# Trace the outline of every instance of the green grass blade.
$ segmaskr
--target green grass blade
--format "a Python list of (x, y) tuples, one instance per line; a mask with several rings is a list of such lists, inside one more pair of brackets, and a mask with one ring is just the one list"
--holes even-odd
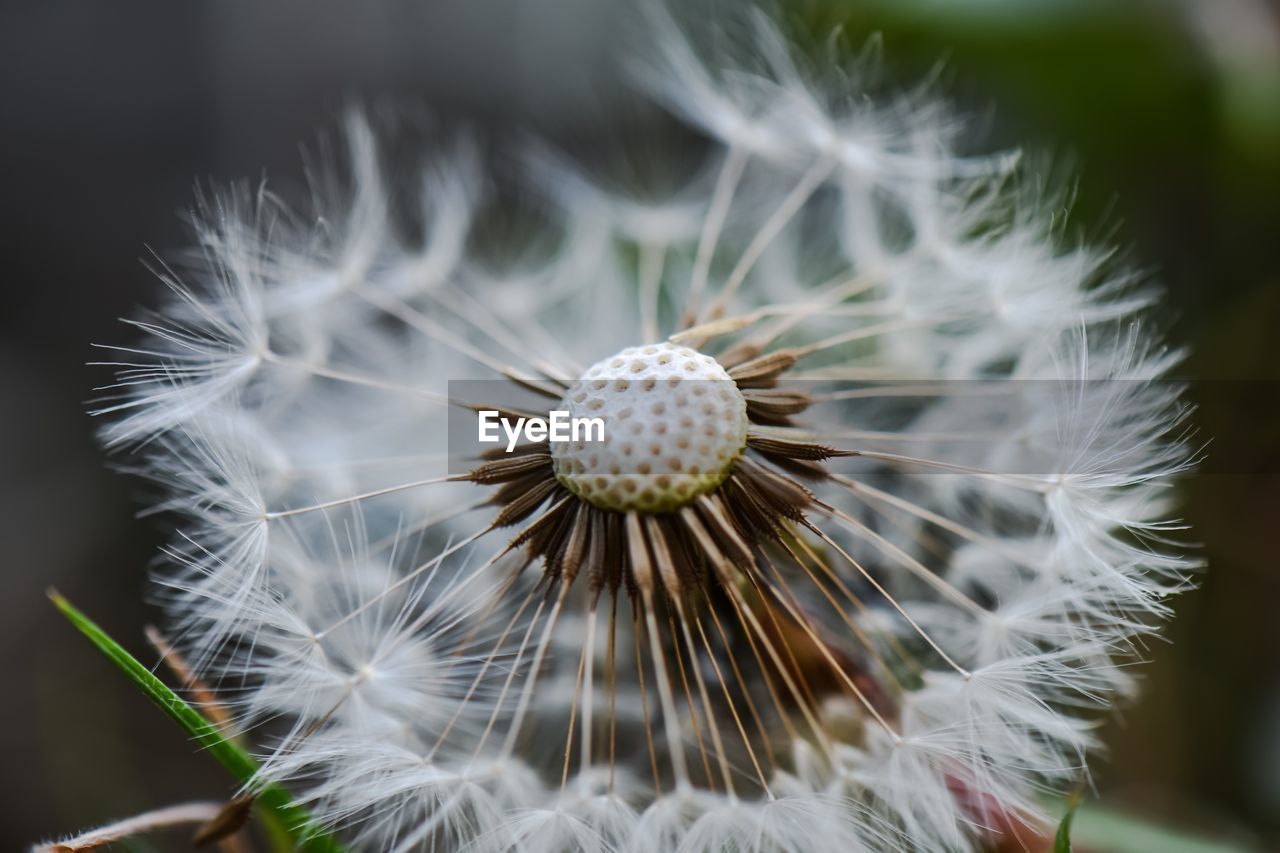
[(1076, 812), (1077, 804), (1073, 803), (1068, 809), (1061, 821), (1057, 830), (1055, 837), (1053, 849), (1053, 853), (1072, 853), (1072, 847), (1070, 837), (1072, 820)]
[[(227, 739), (203, 716), (56, 591), (51, 590), (47, 593), (55, 606), (96, 648), (149, 698), (172, 718), (203, 748), (222, 764), (237, 782), (245, 784), (252, 780), (258, 768), (256, 761), (238, 746)], [(319, 853), (341, 853), (342, 847), (329, 835), (315, 828), (306, 810), (292, 803), (291, 795), (277, 785), (255, 788), (257, 810), (271, 836), (287, 835), (296, 849)]]

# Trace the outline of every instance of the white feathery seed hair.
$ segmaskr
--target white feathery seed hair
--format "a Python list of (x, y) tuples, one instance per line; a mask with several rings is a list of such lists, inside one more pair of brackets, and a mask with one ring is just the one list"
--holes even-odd
[[(1032, 836), (1042, 826), (1041, 795), (1080, 784), (1098, 715), (1134, 687), (1129, 669), (1194, 565), (1171, 540), (1170, 481), (1191, 464), (1178, 388), (1162, 378), (1177, 360), (1141, 318), (1160, 292), (1117, 266), (1109, 249), (1065, 244), (1052, 197), (1013, 155), (960, 156), (961, 123), (925, 91), (887, 93), (875, 79), (875, 55), (807, 64), (759, 14), (690, 29), (654, 12), (639, 80), (672, 114), (711, 140), (703, 168), (665, 195), (637, 191), (541, 148), (522, 159), (539, 229), (499, 228), (500, 198), (470, 137), (428, 155), (416, 176), (389, 175), (368, 124), (351, 119), (345, 179), (320, 179), (314, 208), (295, 214), (267, 192), (228, 192), (206, 203), (197, 228), (202, 259), (181, 275), (164, 269), (169, 300), (135, 325), (147, 339), (124, 353), (104, 439), (164, 489), (158, 508), (182, 519), (159, 580), (180, 647), (263, 752), (262, 780), (281, 783), (359, 850), (669, 851), (956, 850)], [(447, 413), (487, 401), (451, 399), (448, 380), (492, 379), (551, 409), (608, 410), (618, 431), (605, 445), (524, 442), (512, 452), (450, 458)]]

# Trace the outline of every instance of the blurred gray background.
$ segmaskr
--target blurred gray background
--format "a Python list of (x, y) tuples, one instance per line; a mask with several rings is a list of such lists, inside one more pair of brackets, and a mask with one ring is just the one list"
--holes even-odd
[[(156, 299), (159, 285), (139, 263), (149, 245), (164, 256), (188, 243), (179, 214), (191, 204), (195, 182), (265, 177), (287, 197), (302, 197), (300, 146), (312, 143), (352, 102), (391, 107), (446, 123), (466, 120), (500, 143), (532, 129), (569, 140), (599, 139), (601, 127), (636, 114), (617, 90), (624, 4), (600, 0), (430, 0), (379, 2), (241, 0), (117, 3), (10, 1), (0, 14), (0, 230), (5, 260), (0, 301), (0, 672), (6, 691), (0, 714), (0, 849), (185, 799), (224, 797), (231, 787), (219, 769), (103, 662), (48, 606), (43, 589), (56, 586), (149, 664), (141, 627), (158, 616), (145, 604), (147, 566), (162, 535), (162, 522), (133, 519), (137, 485), (107, 469), (84, 404), (108, 375), (92, 367), (92, 342), (129, 343), (132, 337), (115, 320)], [(1201, 590), (1179, 601), (1172, 646), (1157, 645), (1142, 701), (1107, 731), (1112, 755), (1095, 766), (1104, 800), (1204, 832), (1280, 846), (1280, 573), (1275, 532), (1280, 529), (1280, 360), (1280, 269), (1280, 29), (1275, 8), (1256, 0), (846, 2), (806, 0), (785, 6), (788, 25), (816, 32), (842, 23), (854, 42), (881, 31), (892, 75), (911, 83), (945, 56), (949, 92), (984, 114), (991, 144), (1027, 143), (1082, 163), (1078, 217), (1086, 234), (1113, 232), (1170, 285), (1166, 313), (1176, 339), (1194, 348), (1187, 372), (1197, 378), (1266, 380), (1211, 385), (1198, 418), (1219, 472), (1194, 478), (1183, 488), (1187, 512), (1214, 568)]]

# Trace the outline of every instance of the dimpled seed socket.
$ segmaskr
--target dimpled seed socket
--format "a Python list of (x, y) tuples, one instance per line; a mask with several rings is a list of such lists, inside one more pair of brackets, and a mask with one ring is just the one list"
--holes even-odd
[(746, 445), (748, 422), (744, 397), (722, 366), (713, 357), (668, 342), (626, 349), (593, 365), (570, 389), (560, 405), (575, 418), (602, 418), (605, 440), (557, 442), (550, 444), (557, 479), (577, 496), (604, 510), (669, 513), (719, 486)]

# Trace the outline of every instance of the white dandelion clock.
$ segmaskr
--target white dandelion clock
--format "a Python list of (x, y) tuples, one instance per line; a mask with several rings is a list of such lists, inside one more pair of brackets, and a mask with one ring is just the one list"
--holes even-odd
[[(363, 850), (672, 851), (955, 850), (1040, 831), (1039, 795), (1082, 779), (1096, 714), (1133, 688), (1126, 668), (1193, 564), (1171, 543), (1170, 480), (1190, 465), (1177, 387), (1162, 378), (1174, 362), (1141, 317), (1154, 294), (1097, 250), (1065, 246), (1015, 156), (960, 156), (961, 123), (923, 93), (881, 94), (870, 57), (851, 67), (810, 68), (760, 19), (707, 53), (659, 14), (642, 79), (678, 117), (711, 137), (704, 167), (667, 197), (630, 191), (543, 148), (519, 160), (538, 173), (509, 191), (484, 179), (484, 159), (465, 136), (394, 181), (367, 126), (351, 122), (347, 180), (322, 180), (316, 209), (296, 215), (269, 194), (230, 194), (204, 206), (200, 264), (165, 277), (174, 295), (138, 325), (148, 341), (126, 350), (105, 439), (167, 491), (158, 507), (184, 519), (160, 582), (185, 651), (266, 755), (261, 779), (284, 784), (327, 826)], [(450, 411), (472, 430), (485, 411), (526, 429), (480, 452), (458, 442)], [(515, 194), (533, 194), (538, 229), (514, 228), (504, 213)], [(588, 427), (564, 441), (533, 423), (559, 412)]]

